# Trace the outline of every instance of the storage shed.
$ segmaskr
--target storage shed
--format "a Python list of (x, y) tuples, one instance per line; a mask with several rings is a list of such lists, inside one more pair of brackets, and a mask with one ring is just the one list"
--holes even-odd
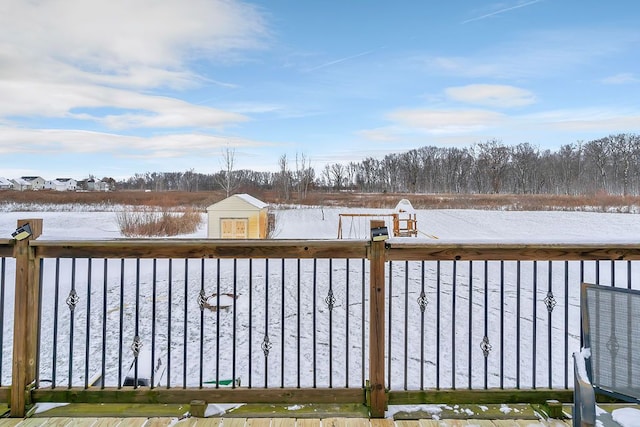
[(267, 204), (248, 194), (235, 194), (221, 201), (211, 205), (207, 208), (208, 220), (208, 238), (236, 239), (263, 239), (267, 237), (268, 231), (268, 206)]

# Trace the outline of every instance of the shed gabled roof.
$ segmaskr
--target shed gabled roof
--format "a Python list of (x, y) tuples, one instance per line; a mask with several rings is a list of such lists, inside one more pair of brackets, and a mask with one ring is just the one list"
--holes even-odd
[(253, 208), (260, 210), (268, 207), (268, 204), (250, 195), (245, 193), (235, 194), (229, 197), (211, 205), (207, 209), (208, 211), (216, 209), (230, 204), (233, 199), (238, 199)]
[(250, 195), (245, 193), (242, 193), (234, 195), (240, 198), (259, 209), (263, 209), (269, 205)]

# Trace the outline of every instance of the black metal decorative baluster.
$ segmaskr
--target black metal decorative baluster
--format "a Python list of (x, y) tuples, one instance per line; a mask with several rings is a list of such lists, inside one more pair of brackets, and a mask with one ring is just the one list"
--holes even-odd
[(425, 263), (424, 259), (421, 263), (421, 293), (417, 299), (417, 303), (419, 307), (421, 314), (420, 337), (420, 390), (424, 390), (424, 380), (425, 372), (424, 374), (425, 354), (425, 314), (426, 308), (428, 304), (428, 300), (425, 293)]
[(69, 351), (68, 376), (68, 388), (71, 388), (73, 384), (73, 367), (74, 353), (73, 349), (74, 345), (75, 319), (75, 309), (80, 300), (75, 287), (76, 258), (72, 258), (71, 273), (71, 289), (69, 294), (66, 299), (66, 303), (70, 311)]
[(202, 388), (204, 381), (204, 313), (206, 301), (207, 300), (205, 290), (205, 261), (206, 260), (202, 259), (200, 265), (200, 288), (197, 300), (198, 305), (200, 312), (200, 332), (199, 355), (200, 366), (199, 367), (199, 387)]
[(547, 306), (548, 316), (548, 352), (547, 356), (548, 364), (548, 388), (551, 389), (552, 387), (552, 357), (553, 353), (552, 344), (552, 314), (557, 302), (554, 297), (553, 290), (553, 266), (552, 261), (548, 261), (548, 290), (547, 295), (544, 300), (545, 305)]
[(332, 259), (329, 259), (329, 287), (328, 294), (325, 298), (325, 302), (328, 308), (329, 312), (329, 388), (333, 388), (333, 309), (335, 305), (336, 300), (333, 291), (333, 274)]
[(233, 300), (232, 304), (233, 308), (233, 316), (232, 323), (233, 321), (232, 344), (232, 388), (236, 388), (236, 377), (237, 373), (236, 369), (237, 347), (237, 280), (237, 259), (233, 258)]
[(272, 344), (269, 337), (269, 261), (267, 258), (265, 261), (265, 303), (264, 307), (265, 319), (265, 331), (263, 341), (261, 347), (263, 351), (264, 357), (265, 366), (264, 377), (264, 387), (267, 388), (268, 386), (268, 373), (269, 369), (268, 360), (269, 353), (272, 347)]
[(488, 390), (488, 357), (491, 350), (491, 345), (489, 344), (488, 329), (488, 315), (489, 311), (488, 292), (488, 261), (484, 261), (484, 334), (483, 339), (481, 344), (481, 348), (483, 352), (484, 358), (484, 388)]

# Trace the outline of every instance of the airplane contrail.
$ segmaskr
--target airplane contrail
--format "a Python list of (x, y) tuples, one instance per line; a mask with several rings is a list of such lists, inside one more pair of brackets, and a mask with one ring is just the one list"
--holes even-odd
[(469, 19), (462, 22), (462, 24), (465, 24), (471, 22), (480, 20), (499, 14), (512, 10), (520, 8), (534, 4), (539, 2), (542, 0), (533, 0), (519, 5), (518, 5), (507, 8), (502, 9), (488, 14), (483, 15), (479, 17)]
[(307, 70), (308, 72), (313, 71), (333, 65), (346, 61), (360, 57), (374, 52), (376, 50), (371, 50), (363, 52), (357, 54), (339, 59), (329, 62), (322, 64)]

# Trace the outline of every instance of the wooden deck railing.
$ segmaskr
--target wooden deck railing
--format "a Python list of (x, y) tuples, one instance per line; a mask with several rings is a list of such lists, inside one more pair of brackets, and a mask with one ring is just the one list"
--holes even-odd
[[(572, 350), (568, 335), (575, 339), (569, 316), (572, 306), (569, 292), (584, 279), (622, 281), (628, 287), (637, 281), (633, 261), (640, 260), (640, 244), (448, 244), (400, 239), (388, 241), (336, 240), (233, 240), (177, 239), (85, 241), (37, 240), (43, 228), (41, 219), (19, 220), (18, 226), (29, 222), (34, 235), (22, 241), (0, 240), (0, 258), (16, 257), (12, 377), (11, 387), (0, 387), (0, 397), (11, 404), (11, 416), (24, 416), (26, 406), (34, 402), (131, 402), (186, 403), (192, 400), (229, 403), (242, 402), (283, 403), (360, 402), (369, 404), (371, 417), (383, 417), (387, 403), (488, 402), (543, 401), (548, 398), (571, 399), (566, 363), (552, 351), (552, 345), (563, 357)], [(74, 341), (69, 337), (68, 384), (59, 387), (55, 378), (50, 387), (41, 385), (44, 359), (51, 363), (54, 376), (59, 362), (56, 352), (43, 357), (43, 324), (57, 328), (58, 318), (66, 317), (73, 335), (75, 297), (71, 298), (69, 314), (44, 315), (43, 302), (58, 310), (59, 282), (64, 281), (76, 293), (76, 260), (87, 260), (86, 299), (91, 299), (91, 287), (104, 283), (104, 294), (96, 294), (107, 301), (108, 260), (121, 260), (120, 303), (134, 306), (136, 340), (138, 332), (140, 296), (153, 298), (151, 317), (156, 315), (156, 260), (184, 260), (184, 323), (179, 325), (184, 336), (183, 360), (187, 360), (187, 335), (203, 308), (191, 313), (186, 295), (189, 291), (191, 260), (202, 260), (200, 296), (205, 286), (218, 288), (228, 272), (234, 288), (241, 279), (249, 295), (260, 287), (266, 313), (260, 324), (266, 340), (253, 353), (264, 353), (264, 387), (251, 379), (252, 345), (258, 334), (252, 313), (241, 320), (248, 323), (249, 383), (229, 387), (203, 387), (201, 370), (199, 384), (193, 385), (187, 377), (187, 367), (183, 368), (184, 382), (148, 387), (122, 387), (120, 372), (116, 383), (93, 386), (88, 382), (89, 359), (82, 371), (84, 386), (72, 380)], [(307, 387), (300, 367), (304, 356), (314, 357), (312, 367), (316, 370), (315, 352), (318, 340), (313, 334), (312, 347), (301, 350), (305, 325), (315, 325), (320, 288), (327, 291), (326, 302), (329, 378)], [(334, 291), (344, 292), (343, 325), (362, 335), (362, 346), (346, 330), (344, 341), (346, 363), (332, 355), (333, 325)], [(258, 287), (254, 276), (236, 274), (237, 260), (266, 260)], [(125, 301), (124, 260), (136, 261), (135, 301)], [(140, 291), (140, 260), (153, 260), (153, 296)], [(236, 370), (237, 322), (242, 309), (232, 306), (232, 371)], [(300, 298), (313, 291), (309, 323), (301, 324)], [(290, 298), (289, 281), (297, 282), (297, 310), (288, 315), (284, 298)], [(355, 291), (358, 301), (350, 300), (351, 268), (362, 278), (362, 291)], [(96, 260), (104, 260), (104, 274), (99, 284), (92, 283), (92, 264)], [(296, 358), (288, 354), (291, 348), (297, 351), (297, 382), (285, 378), (285, 371)], [(328, 260), (327, 283), (318, 284), (316, 260)], [(344, 286), (334, 288), (337, 260), (345, 259)], [(90, 329), (91, 303), (87, 302), (85, 354), (90, 357)], [(61, 260), (72, 260), (71, 279), (61, 280), (59, 270)], [(350, 367), (362, 364), (363, 382), (354, 386)], [(220, 356), (220, 310), (212, 316), (217, 329), (215, 351)], [(217, 278), (204, 275), (206, 260), (217, 261)], [(270, 356), (269, 333), (278, 335), (280, 347), (275, 356)], [(277, 357), (277, 384), (273, 385), (269, 357)], [(269, 260), (282, 260), (278, 272), (269, 271)], [(334, 370), (347, 384), (338, 387), (331, 378)], [(300, 260), (310, 260), (309, 274), (301, 273)], [(519, 362), (525, 352), (534, 354), (526, 367)], [(123, 314), (119, 315), (120, 345), (123, 345)], [(297, 326), (285, 330), (289, 317), (297, 317)], [(270, 308), (277, 307), (278, 321), (268, 318)], [(350, 354), (350, 345), (362, 354), (362, 362)], [(233, 267), (223, 271), (219, 260), (229, 260)], [(56, 296), (42, 289), (43, 283), (51, 283)], [(200, 325), (200, 361), (202, 365), (203, 331)], [(47, 332), (55, 348), (58, 344), (55, 332)], [(285, 264), (285, 260), (297, 260), (297, 270)], [(488, 327), (495, 317), (498, 326), (495, 333)], [(362, 316), (349, 306), (355, 304), (362, 307)], [(602, 260), (610, 263), (609, 274), (601, 266)], [(106, 342), (110, 334), (105, 328), (100, 338)], [(171, 316), (167, 327), (161, 332), (171, 334)], [(552, 311), (557, 302), (562, 309), (559, 314)], [(548, 277), (548, 281), (538, 284), (538, 276)], [(536, 329), (549, 333), (542, 340)], [(225, 369), (216, 361), (216, 374)], [(109, 364), (102, 355), (102, 371)], [(123, 366), (122, 347), (117, 362)], [(354, 268), (348, 260), (362, 261)], [(296, 347), (288, 347), (288, 340), (296, 341)], [(522, 293), (528, 293), (527, 301), (520, 299)], [(624, 261), (623, 274), (617, 272)], [(172, 350), (171, 336), (166, 345)], [(272, 273), (276, 282), (269, 282)]]

